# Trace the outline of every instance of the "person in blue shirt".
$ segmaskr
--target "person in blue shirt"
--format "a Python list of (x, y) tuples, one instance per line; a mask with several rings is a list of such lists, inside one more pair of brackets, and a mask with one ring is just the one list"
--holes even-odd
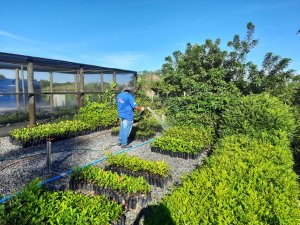
[(134, 118), (134, 110), (139, 110), (144, 111), (144, 109), (146, 108), (137, 106), (134, 96), (132, 95), (133, 89), (132, 87), (124, 87), (121, 93), (120, 93), (116, 96), (116, 100), (118, 112), (118, 118), (119, 116), (121, 122), (119, 136), (119, 141), (118, 145), (121, 145), (122, 148), (129, 148), (133, 146), (128, 145), (128, 138), (130, 134), (131, 131)]

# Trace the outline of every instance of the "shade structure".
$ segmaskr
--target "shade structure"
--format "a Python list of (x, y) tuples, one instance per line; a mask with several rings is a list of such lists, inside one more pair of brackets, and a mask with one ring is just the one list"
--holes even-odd
[[(58, 73), (62, 76), (67, 74), (71, 74), (75, 75), (75, 82), (77, 87), (75, 93), (77, 97), (79, 107), (84, 107), (84, 74), (90, 74), (101, 75), (102, 86), (100, 92), (103, 92), (103, 74), (112, 74), (112, 79), (116, 84), (116, 75), (125, 75), (132, 74), (134, 78), (134, 87), (136, 84), (136, 78), (137, 72), (135, 71), (116, 68), (107, 67), (67, 61), (22, 55), (2, 52), (0, 52), (0, 69), (9, 70), (16, 70), (16, 80), (20, 79), (19, 78), (19, 69), (21, 69), (21, 75), (25, 69), (27, 73), (28, 94), (27, 92), (29, 107), (29, 121), (31, 126), (35, 124), (36, 121), (35, 116), (35, 99), (36, 93), (34, 89), (34, 72), (49, 72), (51, 77), (53, 72)], [(16, 94), (17, 104), (19, 106), (19, 98), (20, 93), (16, 91), (16, 93), (1, 93), (0, 89), (0, 94)], [(49, 93), (52, 99), (54, 93), (51, 87)], [(50, 87), (53, 82), (50, 77)], [(24, 111), (26, 106), (24, 102)], [(25, 93), (23, 90), (23, 96)], [(67, 92), (63, 92), (66, 94)], [(72, 92), (68, 92), (70, 94)]]
[(120, 69), (86, 64), (53, 59), (29, 56), (16, 54), (0, 52), (0, 69), (14, 69), (19, 68), (22, 64), (25, 71), (27, 68), (28, 62), (32, 62), (34, 65), (34, 71), (41, 72), (57, 72), (74, 74), (82, 68), (85, 73), (93, 74), (106, 73), (129, 74), (136, 74), (136, 71)]

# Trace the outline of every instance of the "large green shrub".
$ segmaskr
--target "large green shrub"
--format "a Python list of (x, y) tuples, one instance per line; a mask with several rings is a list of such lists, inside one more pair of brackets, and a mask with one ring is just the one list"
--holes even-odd
[(182, 186), (178, 187), (172, 194), (164, 199), (158, 206), (154, 207), (153, 214), (146, 217), (145, 225), (172, 224), (187, 224), (191, 225), (206, 224), (224, 225), (243, 224), (283, 224), (296, 225), (300, 224), (299, 197), (299, 189), (297, 181), (297, 176), (293, 170), (293, 161), (287, 138), (276, 141), (277, 146), (272, 145), (268, 140), (265, 133), (265, 139), (261, 140), (253, 139), (246, 136), (230, 136), (223, 139), (219, 143), (215, 148), (214, 153), (202, 167), (195, 171), (186, 179), (182, 182)]
[(284, 104), (275, 97), (272, 97), (268, 94), (264, 93), (264, 94), (244, 96), (245, 97), (234, 98), (228, 105), (222, 115), (221, 123), (220, 128), (220, 132), (221, 136), (236, 134), (246, 134), (254, 137), (258, 137), (262, 131), (266, 131), (270, 134), (274, 134), (278, 131), (286, 131), (290, 138), (295, 128), (295, 121), (291, 112), (290, 107)]

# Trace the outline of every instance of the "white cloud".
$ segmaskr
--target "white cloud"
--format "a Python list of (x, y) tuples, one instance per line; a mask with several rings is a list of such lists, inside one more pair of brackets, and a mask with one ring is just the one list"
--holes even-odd
[(26, 39), (23, 37), (18, 35), (2, 30), (0, 30), (0, 36), (9, 38), (17, 40), (23, 41)]

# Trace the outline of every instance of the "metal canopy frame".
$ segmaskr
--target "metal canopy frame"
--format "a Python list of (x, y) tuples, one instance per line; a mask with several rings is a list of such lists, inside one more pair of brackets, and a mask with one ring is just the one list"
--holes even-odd
[(0, 52), (0, 69), (16, 69), (23, 65), (24, 70), (28, 70), (27, 69), (28, 62), (32, 62), (34, 65), (34, 71), (41, 72), (53, 72), (68, 73), (73, 74), (77, 72), (82, 68), (85, 73), (92, 74), (108, 73), (127, 74), (137, 74), (137, 72), (135, 71), (107, 67), (85, 64), (60, 60), (52, 59), (37, 57), (23, 55), (15, 54)]
[[(29, 109), (29, 125), (32, 126), (36, 123), (35, 106), (35, 96), (36, 94), (34, 90), (34, 72), (50, 72), (50, 92), (46, 92), (43, 94), (50, 94), (51, 99), (51, 107), (53, 103), (53, 95), (54, 93), (52, 89), (53, 77), (53, 72), (65, 74), (74, 74), (75, 76), (76, 92), (61, 92), (65, 94), (69, 93), (76, 94), (78, 102), (79, 107), (84, 107), (84, 94), (88, 92), (84, 92), (84, 74), (101, 75), (101, 91), (90, 92), (93, 93), (103, 93), (104, 89), (103, 84), (103, 74), (112, 74), (112, 78), (115, 83), (116, 81), (116, 75), (124, 75), (133, 74), (134, 78), (134, 88), (136, 85), (137, 71), (120, 69), (116, 68), (104, 67), (61, 60), (51, 59), (15, 54), (10, 53), (0, 52), (0, 69), (16, 70), (16, 93), (8, 93), (11, 94), (15, 94), (18, 109), (20, 110), (20, 102), (19, 98), (20, 94), (18, 85), (19, 81), (19, 71), (21, 71), (22, 78), (22, 82), (24, 82), (24, 76), (23, 71), (26, 70), (27, 72), (28, 97)], [(23, 96), (24, 106), (24, 111), (26, 107), (25, 100), (24, 84), (22, 83)]]

